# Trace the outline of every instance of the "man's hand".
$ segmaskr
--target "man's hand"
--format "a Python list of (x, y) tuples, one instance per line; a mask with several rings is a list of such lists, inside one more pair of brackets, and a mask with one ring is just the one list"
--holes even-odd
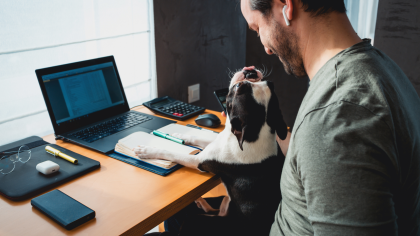
[(196, 204), (198, 208), (202, 209), (203, 210), (207, 213), (216, 212), (218, 213), (219, 211), (219, 209), (215, 209), (210, 206), (207, 202), (206, 200), (201, 197), (196, 200), (195, 201)]
[(221, 216), (223, 217), (228, 215), (229, 204), (231, 199), (230, 198), (229, 196), (225, 196), (220, 205), (219, 209), (215, 209), (210, 206), (207, 202), (206, 200), (201, 197), (199, 199), (195, 200), (197, 207), (203, 210), (207, 213), (209, 214)]

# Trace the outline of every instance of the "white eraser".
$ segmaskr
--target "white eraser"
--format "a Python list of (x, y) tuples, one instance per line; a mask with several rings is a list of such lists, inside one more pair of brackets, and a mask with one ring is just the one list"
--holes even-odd
[(59, 171), (60, 167), (59, 165), (53, 162), (48, 160), (41, 163), (37, 164), (36, 169), (40, 172), (46, 175), (48, 175)]

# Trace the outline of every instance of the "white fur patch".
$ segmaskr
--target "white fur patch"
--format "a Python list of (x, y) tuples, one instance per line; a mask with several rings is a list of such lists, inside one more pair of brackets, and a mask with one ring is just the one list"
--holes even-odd
[(250, 143), (245, 141), (243, 144), (243, 151), (241, 150), (237, 139), (231, 132), (231, 126), (229, 121), (229, 117), (227, 117), (227, 121), (224, 129), (213, 142), (208, 145), (201, 153), (196, 156), (202, 162), (206, 160), (214, 160), (222, 163), (239, 164), (247, 164), (258, 163), (271, 156), (277, 155), (278, 150), (277, 147), (275, 135), (270, 132), (271, 128), (265, 123), (260, 130), (259, 137), (255, 142)]
[(261, 81), (263, 82), (257, 82), (251, 83), (253, 94), (253, 96), (257, 103), (261, 105), (265, 106), (267, 112), (267, 110), (268, 104), (271, 97), (271, 91), (269, 87), (268, 86), (266, 81)]

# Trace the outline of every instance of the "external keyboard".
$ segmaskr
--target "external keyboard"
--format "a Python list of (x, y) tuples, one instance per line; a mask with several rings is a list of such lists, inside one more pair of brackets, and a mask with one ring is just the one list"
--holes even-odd
[(108, 121), (102, 123), (71, 134), (70, 135), (72, 136), (90, 143), (113, 134), (150, 120), (153, 118), (135, 113), (128, 113), (124, 115)]

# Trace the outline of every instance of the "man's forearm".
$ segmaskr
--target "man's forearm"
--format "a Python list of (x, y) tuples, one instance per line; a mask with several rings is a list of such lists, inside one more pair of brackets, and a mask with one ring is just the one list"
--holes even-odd
[(285, 155), (283, 156), (286, 156), (289, 145), (290, 140), (291, 136), (291, 132), (288, 132), (287, 137), (286, 136), (285, 140), (281, 140), (277, 135), (276, 137), (277, 143), (278, 143), (281, 149), (283, 154)]

